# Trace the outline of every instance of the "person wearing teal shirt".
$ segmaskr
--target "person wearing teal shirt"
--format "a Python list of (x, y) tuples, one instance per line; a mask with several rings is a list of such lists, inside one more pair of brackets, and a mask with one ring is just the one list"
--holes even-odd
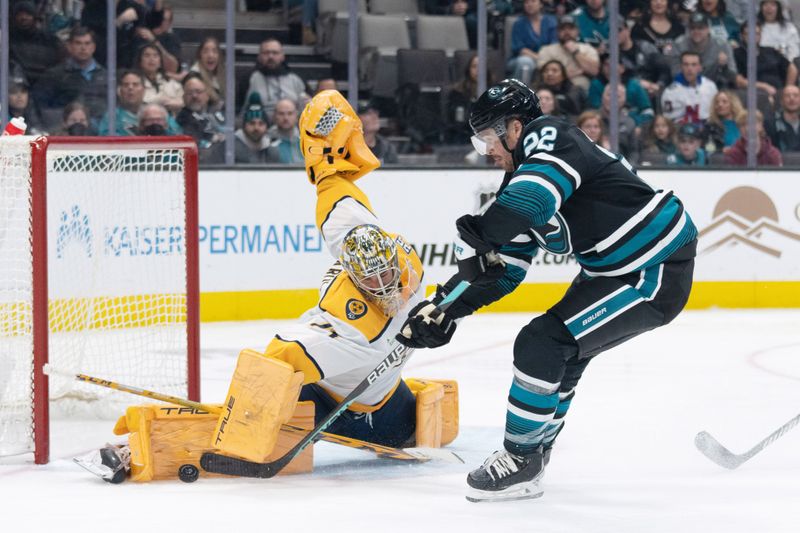
[(740, 136), (740, 133), (735, 119), (744, 111), (741, 101), (735, 93), (725, 90), (721, 90), (713, 97), (709, 118), (706, 124), (706, 136), (708, 140), (707, 146), (717, 151), (723, 151), (736, 143)]
[(606, 8), (606, 0), (586, 0), (586, 6), (577, 9), (573, 12), (579, 31), (579, 37), (580, 41), (591, 45), (596, 48), (607, 42), (609, 37), (609, 25), (608, 12)]
[(709, 20), (712, 36), (725, 41), (741, 44), (739, 23), (732, 14), (727, 11), (725, 0), (699, 0), (697, 8), (697, 12), (706, 14)]
[(514, 22), (511, 32), (511, 49), (512, 57), (508, 63), (507, 68), (514, 78), (519, 80), (528, 85), (537, 66), (538, 52), (542, 46), (558, 42), (556, 27), (557, 23), (555, 16), (542, 14), (542, 0), (525, 0), (523, 4), (523, 14)]
[(678, 152), (671, 154), (667, 157), (667, 164), (677, 166), (708, 166), (708, 158), (705, 150), (700, 147), (702, 140), (702, 134), (700, 128), (694, 124), (685, 124), (679, 129), (678, 136)]
[[(654, 115), (652, 104), (646, 90), (642, 86), (637, 79), (626, 72), (624, 65), (620, 62), (619, 67), (620, 79), (626, 89), (625, 107), (629, 110), (629, 115), (634, 121), (637, 126), (651, 121)], [(603, 92), (610, 76), (609, 53), (601, 55), (601, 73), (595, 78), (591, 80), (588, 95), (588, 102), (590, 107), (597, 109), (601, 107)]]
[(267, 161), (271, 163), (279, 163), (295, 165), (302, 165), (304, 160), (300, 145), (300, 136), (298, 126), (298, 110), (294, 101), (289, 99), (281, 99), (276, 102), (273, 117), (274, 124), (268, 131), (268, 136), (272, 140), (267, 152)]
[[(138, 113), (143, 103), (144, 93), (144, 77), (136, 71), (126, 70), (120, 74), (117, 89), (118, 102), (115, 111), (115, 127), (112, 133), (109, 129), (109, 117), (107, 112), (101, 120), (98, 127), (98, 135), (103, 136), (132, 136), (138, 134), (138, 124), (139, 120)], [(183, 132), (172, 116), (168, 116), (167, 123), (166, 135), (177, 135)]]

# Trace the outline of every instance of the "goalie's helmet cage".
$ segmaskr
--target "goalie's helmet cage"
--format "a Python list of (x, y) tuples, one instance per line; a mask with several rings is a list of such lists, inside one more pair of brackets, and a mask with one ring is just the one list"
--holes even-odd
[(393, 299), (401, 291), (400, 283), (401, 273), (396, 246), (394, 241), (390, 235), (376, 225), (367, 224), (358, 226), (348, 232), (343, 241), (340, 261), (353, 282), (367, 297), (379, 303)]
[[(475, 135), (488, 128), (501, 129), (504, 136), (506, 122), (513, 117), (519, 119), (524, 125), (542, 115), (539, 99), (533, 90), (518, 80), (512, 78), (504, 80), (486, 90), (478, 99), (472, 109), (469, 121), (471, 127)], [(497, 136), (502, 136), (499, 131)]]

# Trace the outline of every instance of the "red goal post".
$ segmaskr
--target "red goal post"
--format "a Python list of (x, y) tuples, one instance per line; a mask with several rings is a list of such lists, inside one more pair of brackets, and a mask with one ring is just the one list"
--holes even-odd
[[(119, 414), (120, 405), (135, 401), (117, 393), (99, 393), (72, 380), (45, 376), (42, 366), (48, 362), (69, 371), (82, 372), (199, 401), (199, 278), (198, 255), (197, 148), (192, 137), (3, 137), (0, 141), (0, 192), (7, 200), (0, 199), (0, 301), (0, 375), (0, 420), (0, 456), (33, 450), (35, 463), (46, 463), (49, 458), (50, 400), (67, 412), (109, 408)], [(15, 382), (24, 380), (30, 371), (30, 391)]]

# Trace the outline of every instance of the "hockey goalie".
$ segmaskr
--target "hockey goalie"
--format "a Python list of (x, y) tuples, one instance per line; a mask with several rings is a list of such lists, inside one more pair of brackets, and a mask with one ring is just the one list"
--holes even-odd
[[(148, 405), (131, 407), (116, 425), (115, 434), (129, 434), (127, 446), (109, 446), (76, 461), (91, 471), (112, 482), (174, 478), (182, 467), (194, 467), (195, 476), (200, 456), (207, 451), (260, 463), (279, 457), (303, 436), (302, 432), (281, 431), (282, 424), (310, 429), (324, 418), (390, 354), (394, 362), (326, 429), (329, 433), (389, 447), (421, 446), (434, 448), (450, 443), (458, 433), (458, 395), (455, 381), (402, 379), (401, 372), (412, 351), (395, 340), (407, 312), (424, 301), (423, 267), (415, 251), (403, 237), (383, 230), (369, 200), (355, 182), (380, 165), (365, 143), (359, 118), (339, 92), (331, 90), (318, 93), (303, 111), (299, 123), (306, 173), (317, 194), (316, 223), (335, 261), (322, 280), (318, 304), (275, 335), (264, 351), (242, 350), (225, 401), (215, 414), (176, 406)], [(310, 447), (292, 461), (283, 472), (310, 471), (312, 462)]]

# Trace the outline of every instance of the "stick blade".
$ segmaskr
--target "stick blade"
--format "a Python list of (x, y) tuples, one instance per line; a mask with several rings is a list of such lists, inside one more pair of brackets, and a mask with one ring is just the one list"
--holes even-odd
[(274, 463), (257, 463), (211, 452), (207, 452), (202, 454), (200, 462), (202, 468), (206, 471), (214, 473), (253, 478), (270, 478), (277, 474), (281, 467), (275, 468)]
[(709, 459), (720, 466), (731, 470), (735, 469), (741, 465), (745, 459), (731, 452), (723, 446), (711, 435), (705, 431), (701, 431), (696, 436), (694, 440), (695, 445), (698, 450)]

